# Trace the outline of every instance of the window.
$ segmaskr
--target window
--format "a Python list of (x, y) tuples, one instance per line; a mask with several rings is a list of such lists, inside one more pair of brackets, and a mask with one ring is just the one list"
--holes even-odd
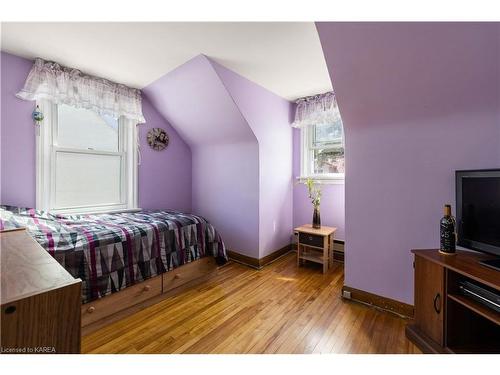
[(38, 103), (46, 116), (38, 131), (37, 144), (37, 208), (54, 212), (75, 213), (102, 212), (133, 209), (137, 209), (137, 167), (136, 124), (123, 118), (117, 119), (107, 116), (102, 116), (91, 110), (78, 108), (63, 104), (58, 105), (45, 101)]
[(339, 119), (333, 123), (306, 126), (301, 129), (302, 147), (301, 178), (305, 178), (309, 177), (317, 179), (334, 180), (342, 181), (344, 178), (345, 167), (344, 162), (344, 142), (342, 121)]

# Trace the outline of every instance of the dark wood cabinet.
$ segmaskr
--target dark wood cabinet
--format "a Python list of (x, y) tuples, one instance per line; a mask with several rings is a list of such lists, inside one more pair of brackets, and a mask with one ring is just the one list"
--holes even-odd
[(415, 291), (414, 295), (415, 313), (415, 320), (406, 327), (406, 335), (413, 342), (425, 353), (500, 353), (500, 313), (460, 293), (460, 282), (465, 281), (470, 281), (493, 290), (500, 291), (500, 272), (481, 265), (479, 261), (490, 257), (479, 253), (464, 251), (458, 251), (453, 255), (441, 255), (438, 250), (412, 250), (415, 256)]
[(416, 257), (415, 262), (415, 322), (421, 329), (424, 333), (437, 343), (442, 346), (443, 342), (444, 311), (443, 311), (444, 281), (444, 268), (438, 264), (421, 257)]

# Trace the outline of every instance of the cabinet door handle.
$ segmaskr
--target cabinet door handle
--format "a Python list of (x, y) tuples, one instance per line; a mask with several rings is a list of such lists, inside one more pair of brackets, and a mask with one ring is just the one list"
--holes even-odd
[(440, 293), (437, 293), (434, 299), (433, 304), (435, 311), (439, 314), (441, 310), (441, 298)]

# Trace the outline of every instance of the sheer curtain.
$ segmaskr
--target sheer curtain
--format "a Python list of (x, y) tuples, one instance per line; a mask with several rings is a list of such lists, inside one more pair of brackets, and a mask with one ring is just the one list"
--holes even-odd
[(142, 111), (142, 104), (141, 91), (94, 76), (87, 75), (78, 70), (62, 66), (55, 62), (45, 61), (43, 59), (37, 58), (26, 80), (24, 87), (16, 96), (25, 100), (31, 100), (46, 99), (57, 104), (67, 104), (79, 108), (90, 109), (102, 115), (106, 115), (118, 118), (122, 116), (137, 123), (144, 123), (145, 121)]
[(322, 94), (301, 98), (296, 101), (296, 105), (295, 118), (292, 124), (293, 127), (302, 128), (311, 125), (333, 124), (341, 120), (334, 92), (328, 92)]

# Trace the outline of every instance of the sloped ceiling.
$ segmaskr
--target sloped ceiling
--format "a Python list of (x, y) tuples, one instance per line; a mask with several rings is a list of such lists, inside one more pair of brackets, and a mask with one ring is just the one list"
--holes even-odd
[(1, 45), (2, 50), (29, 59), (39, 57), (52, 60), (80, 70), (137, 88), (143, 88), (190, 59), (200, 54), (204, 54), (232, 70), (288, 100), (320, 92), (331, 90), (330, 80), (314, 23), (310, 22), (97, 22), (45, 22), (41, 23), (3, 22), (2, 26)]
[(491, 48), (499, 45), (498, 36), (499, 23), (362, 23), (318, 22), (317, 28), (347, 133), (350, 126), (386, 124), (414, 119), (443, 116), (451, 113), (477, 111), (499, 107), (498, 98), (499, 83), (491, 79), (492, 73), (500, 66), (499, 48)]
[(161, 115), (175, 127), (182, 138), (192, 147), (201, 146), (209, 144), (234, 143), (249, 141), (257, 142), (254, 134), (224, 86), (207, 57), (203, 55), (199, 55), (159, 79), (142, 90)]

